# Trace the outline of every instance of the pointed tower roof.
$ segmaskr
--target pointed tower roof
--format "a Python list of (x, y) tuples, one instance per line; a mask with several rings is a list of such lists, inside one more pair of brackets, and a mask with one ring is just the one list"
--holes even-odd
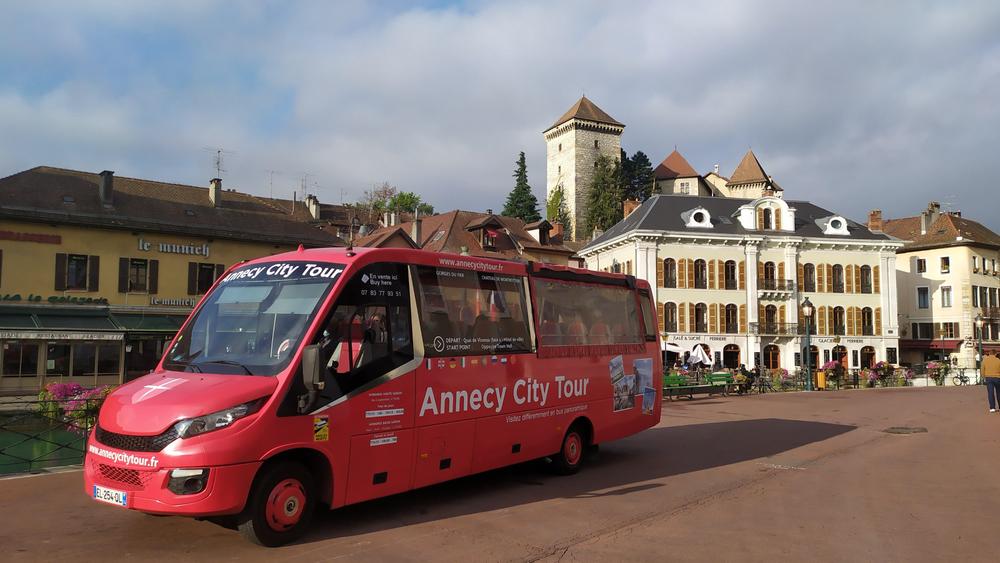
[(747, 183), (770, 182), (769, 178), (751, 149), (746, 154), (731, 176), (729, 183), (730, 185)]
[(698, 177), (699, 175), (696, 171), (682, 155), (676, 149), (671, 153), (658, 165), (654, 171), (654, 176), (657, 180), (679, 178)]
[(572, 119), (579, 119), (597, 122), (621, 127), (625, 127), (625, 125), (617, 121), (597, 106), (584, 95), (562, 116), (550, 127), (550, 129), (558, 126)]

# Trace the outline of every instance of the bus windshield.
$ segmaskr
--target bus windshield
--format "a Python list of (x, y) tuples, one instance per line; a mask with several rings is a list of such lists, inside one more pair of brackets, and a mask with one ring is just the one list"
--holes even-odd
[(345, 266), (340, 264), (298, 261), (246, 265), (227, 274), (206, 298), (177, 337), (164, 362), (164, 367), (171, 370), (246, 375), (273, 376), (283, 370), (300, 344), (306, 330), (335, 282), (343, 272)]

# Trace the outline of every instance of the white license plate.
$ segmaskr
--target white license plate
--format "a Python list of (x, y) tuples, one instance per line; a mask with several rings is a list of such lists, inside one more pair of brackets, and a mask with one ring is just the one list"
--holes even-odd
[(125, 492), (102, 487), (98, 485), (93, 485), (93, 498), (96, 500), (125, 507), (127, 507), (127, 493)]

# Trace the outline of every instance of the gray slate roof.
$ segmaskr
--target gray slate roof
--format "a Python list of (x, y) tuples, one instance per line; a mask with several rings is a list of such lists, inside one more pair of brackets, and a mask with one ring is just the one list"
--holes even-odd
[[(711, 234), (750, 235), (809, 237), (836, 240), (853, 240), (886, 241), (895, 239), (883, 233), (874, 233), (863, 225), (847, 218), (849, 236), (824, 234), (818, 223), (820, 219), (839, 214), (805, 201), (786, 200), (787, 205), (795, 210), (795, 232), (781, 231), (761, 231), (744, 229), (735, 216), (740, 207), (755, 200), (739, 198), (701, 197), (682, 195), (654, 195), (628, 216), (588, 244), (582, 251), (585, 251), (624, 234), (637, 230)], [(688, 227), (681, 214), (701, 206), (711, 215), (712, 229)]]

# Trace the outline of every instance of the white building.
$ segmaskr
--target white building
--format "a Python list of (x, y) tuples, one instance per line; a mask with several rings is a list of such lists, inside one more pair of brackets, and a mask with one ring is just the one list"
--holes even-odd
[(901, 362), (913, 364), (934, 360), (945, 360), (958, 367), (975, 368), (979, 334), (974, 322), (978, 314), (984, 319), (983, 335), (984, 353), (1000, 352), (1000, 267), (1000, 236), (978, 222), (963, 218), (959, 212), (942, 212), (937, 202), (931, 202), (919, 216), (882, 221), (880, 209), (870, 213), (869, 228), (878, 229), (907, 242), (898, 253), (897, 268), (901, 349)]
[(741, 364), (793, 370), (800, 364), (804, 331), (799, 305), (807, 296), (817, 310), (813, 318), (812, 367), (836, 358), (850, 368), (869, 366), (880, 360), (898, 363), (898, 339), (895, 253), (902, 242), (805, 201), (786, 201), (763, 173), (745, 188), (769, 194), (752, 198), (655, 195), (578, 252), (590, 269), (620, 271), (647, 280), (656, 290), (660, 328), (664, 339), (690, 349), (696, 342), (707, 345), (713, 358), (731, 368)]

